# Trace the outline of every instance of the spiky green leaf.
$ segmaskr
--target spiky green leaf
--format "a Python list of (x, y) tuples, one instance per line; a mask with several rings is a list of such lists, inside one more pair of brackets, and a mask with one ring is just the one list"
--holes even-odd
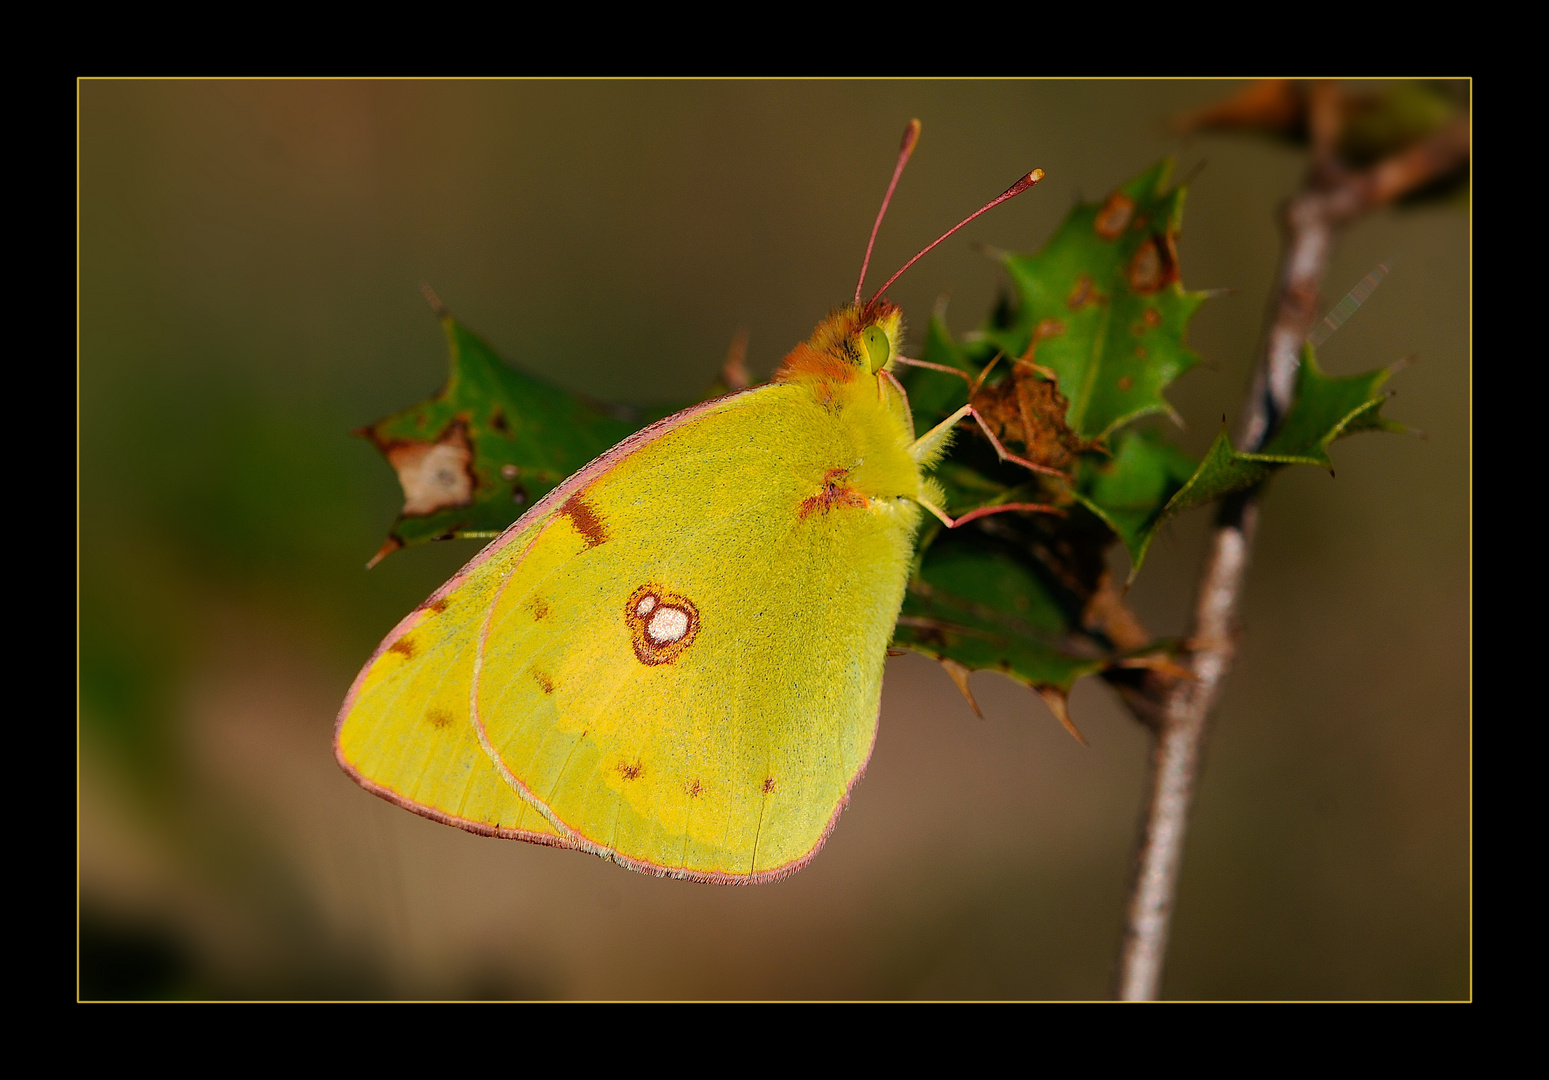
[(358, 432), (376, 445), (397, 471), (405, 492), (405, 507), (394, 524), (382, 552), (437, 539), (486, 537), (504, 529), (530, 505), (584, 464), (653, 418), (601, 406), (506, 365), (484, 341), (448, 314), (441, 319), (449, 347), (450, 373), (445, 386), (436, 397), (386, 418)]
[(926, 551), (916, 576), (911, 581), (894, 634), (894, 645), (960, 664), (971, 670), (996, 670), (1037, 689), (1051, 689), (1065, 695), (1076, 679), (1105, 667), (1105, 658), (1071, 652), (1067, 614), (1036, 570), (1003, 545), (986, 544), (981, 533), (956, 532), (944, 535)]
[(1326, 450), (1335, 439), (1366, 430), (1404, 431), (1405, 427), (1379, 415), (1387, 395), (1380, 390), (1392, 373), (1387, 368), (1348, 377), (1331, 377), (1322, 372), (1310, 345), (1303, 352), (1293, 403), (1276, 432), (1260, 452), (1238, 452), (1223, 429), (1192, 476), (1168, 498), (1150, 520), (1125, 540), (1132, 557), (1132, 576), (1138, 571), (1157, 528), (1172, 516), (1263, 483), (1276, 470), (1290, 464), (1314, 465), (1334, 471)]
[(1173, 412), (1162, 391), (1199, 359), (1182, 344), (1186, 327), (1205, 297), (1181, 288), (1175, 242), (1181, 226), (1184, 190), (1166, 187), (1173, 167), (1169, 158), (1123, 186), (1101, 203), (1078, 203), (1043, 249), (1033, 255), (1006, 254), (1002, 257), (1019, 301), (1006, 325), (990, 325), (980, 336), (1009, 357), (1027, 357), (1056, 373), (1060, 391), (1070, 403), (1066, 422), (1082, 439), (1102, 439), (1123, 425), (1145, 415)]
[(1191, 457), (1153, 431), (1122, 432), (1116, 439), (1111, 459), (1092, 454), (1083, 455), (1076, 472), (1075, 496), (1085, 507), (1102, 519), (1124, 544), (1136, 566), (1167, 502), (1193, 477), (1197, 466)]

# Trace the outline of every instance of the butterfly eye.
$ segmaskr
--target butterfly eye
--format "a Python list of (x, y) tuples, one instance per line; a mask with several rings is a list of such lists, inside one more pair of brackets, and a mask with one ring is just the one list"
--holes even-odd
[(891, 358), (891, 346), (886, 332), (879, 326), (873, 325), (864, 330), (861, 337), (868, 364), (868, 373), (874, 373), (884, 367)]

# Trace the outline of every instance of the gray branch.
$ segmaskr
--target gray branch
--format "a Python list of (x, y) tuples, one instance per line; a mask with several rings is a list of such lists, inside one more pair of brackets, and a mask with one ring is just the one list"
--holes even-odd
[[(1162, 687), (1159, 705), (1135, 711), (1155, 731), (1150, 794), (1144, 817), (1128, 907), (1116, 992), (1122, 1000), (1154, 1000), (1159, 991), (1186, 834), (1211, 713), (1236, 653), (1236, 615), (1256, 527), (1258, 491), (1227, 499), (1218, 514), (1196, 599), (1188, 665), (1192, 678)], [(1309, 104), (1313, 164), (1303, 188), (1291, 198), (1284, 212), (1285, 245), (1267, 327), (1236, 442), (1245, 451), (1262, 448), (1290, 407), (1303, 345), (1316, 319), (1319, 293), (1339, 230), (1368, 212), (1457, 170), (1468, 161), (1470, 133), (1466, 118), (1362, 172), (1344, 171), (1334, 151), (1339, 132), (1338, 87), (1327, 82), (1313, 87)]]

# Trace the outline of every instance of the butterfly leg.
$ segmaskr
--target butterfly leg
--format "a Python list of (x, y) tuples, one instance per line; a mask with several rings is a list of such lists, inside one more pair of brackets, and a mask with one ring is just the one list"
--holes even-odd
[(955, 425), (966, 417), (972, 417), (993, 446), (1000, 460), (1018, 464), (1034, 472), (1068, 479), (1065, 473), (1048, 466), (1041, 465), (1014, 454), (1007, 450), (977, 410), (971, 405), (964, 405), (946, 419), (916, 440), (910, 447), (911, 455), (916, 462), (925, 463), (934, 460), (945, 449)]
[(971, 511), (955, 519), (948, 515), (943, 509), (924, 499), (918, 499), (917, 502), (941, 521), (949, 528), (956, 528), (976, 519), (993, 514), (1012, 511), (1049, 513), (1062, 516), (1066, 513), (1061, 509), (1050, 505), (1029, 503), (1008, 503), (982, 507)]

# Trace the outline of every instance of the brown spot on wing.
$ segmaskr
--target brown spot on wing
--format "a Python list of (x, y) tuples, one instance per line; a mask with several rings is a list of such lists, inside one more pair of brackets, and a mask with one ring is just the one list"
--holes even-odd
[(548, 602), (540, 596), (534, 594), (527, 603), (535, 621), (540, 621), (546, 617), (551, 612), (551, 608)]
[(696, 798), (704, 791), (700, 779), (696, 777), (684, 784), (684, 792), (691, 798)]
[(634, 763), (620, 761), (615, 768), (625, 780), (634, 780), (639, 778), (643, 773), (643, 764), (638, 758)]
[(427, 717), (432, 726), (439, 730), (444, 728), (452, 723), (453, 717), (451, 713), (444, 709), (436, 709), (428, 712)]
[(819, 493), (802, 501), (798, 510), (799, 517), (804, 518), (815, 512), (827, 512), (837, 505), (861, 509), (867, 508), (868, 502), (862, 494), (854, 489), (843, 485), (842, 482), (848, 474), (848, 469), (834, 468), (826, 471), (822, 481), (823, 487)]
[(427, 610), (433, 613), (438, 614), (442, 613), (448, 608), (450, 601), (448, 597), (442, 597), (427, 605)]
[(554, 683), (550, 676), (538, 669), (534, 668), (532, 672), (535, 681), (545, 695), (553, 694), (554, 689)]
[[(640, 662), (652, 666), (671, 663), (693, 644), (700, 630), (700, 616), (696, 605), (688, 597), (673, 593), (657, 583), (647, 583), (635, 589), (625, 604), (623, 613), (626, 626), (629, 630), (635, 655)], [(650, 634), (651, 623), (665, 610), (677, 611), (683, 618), (682, 634), (668, 640)], [(652, 599), (644, 612), (640, 611), (643, 600)]]
[(412, 659), (417, 651), (417, 647), (411, 639), (406, 636), (400, 638), (391, 645), (388, 650), (391, 653), (397, 653), (402, 655), (407, 659)]
[(763, 794), (770, 794), (774, 792), (777, 783), (773, 777), (767, 777), (763, 782), (761, 788)]
[(601, 545), (610, 538), (604, 519), (585, 501), (580, 494), (575, 494), (560, 507), (559, 513), (568, 517), (576, 529), (586, 540), (587, 549)]

